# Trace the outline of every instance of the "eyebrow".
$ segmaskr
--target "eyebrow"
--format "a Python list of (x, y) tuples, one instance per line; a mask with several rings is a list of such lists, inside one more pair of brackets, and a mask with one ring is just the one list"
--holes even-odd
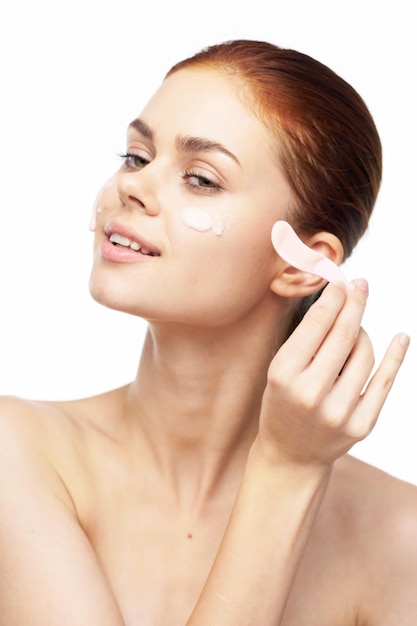
[(177, 149), (181, 151), (194, 153), (199, 152), (221, 152), (233, 160), (240, 166), (239, 159), (222, 144), (218, 142), (204, 138), (189, 136), (177, 136), (175, 141)]
[(140, 133), (144, 138), (151, 140), (153, 140), (154, 135), (152, 130), (151, 129), (144, 121), (139, 118), (136, 118), (129, 124), (128, 129), (133, 129)]
[[(230, 158), (241, 167), (240, 163), (237, 157), (221, 143), (206, 138), (190, 136), (182, 136), (178, 135), (175, 140), (176, 148), (181, 151), (194, 153), (201, 152), (221, 152)], [(154, 134), (152, 130), (144, 121), (139, 118), (135, 118), (129, 125), (129, 129), (132, 128), (141, 134), (145, 139), (153, 140)]]

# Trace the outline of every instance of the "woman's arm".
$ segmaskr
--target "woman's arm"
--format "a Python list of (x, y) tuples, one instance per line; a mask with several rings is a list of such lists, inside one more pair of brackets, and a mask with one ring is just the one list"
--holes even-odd
[(42, 439), (37, 431), (36, 420), (30, 419), (30, 411), (25, 403), (4, 397), (0, 402), (0, 619), (2, 626), (123, 626), (123, 620), (89, 541), (78, 522), (72, 501), (60, 478), (48, 463), (42, 449)]
[(261, 412), (259, 433), (249, 457), (244, 477), (225, 536), (204, 589), (186, 626), (230, 626), (249, 625), (276, 626), (280, 623), (296, 572), (326, 488), (334, 461), (345, 453), (372, 429), (406, 353), (408, 338), (401, 335), (393, 339), (378, 369), (364, 390), (374, 364), (373, 350), (368, 337), (360, 327), (367, 296), (366, 282), (360, 281), (346, 289), (341, 285), (329, 285), (319, 300), (312, 306), (299, 326), (277, 354), (271, 364)]
[[(249, 624), (277, 626), (280, 622), (296, 571), (327, 485), (333, 462), (372, 428), (406, 352), (406, 342), (394, 339), (378, 370), (363, 394), (362, 390), (370, 374), (373, 362), (371, 345), (360, 325), (367, 295), (360, 289), (346, 291), (331, 284), (271, 363), (260, 419), (259, 434), (251, 450), (242, 483), (225, 536), (206, 584), (187, 626), (236, 626)], [(36, 422), (26, 403), (4, 398), (0, 404), (0, 611), (2, 626), (123, 626), (123, 619), (90, 542), (80, 526), (71, 497), (48, 460)]]
[(328, 472), (309, 473), (298, 468), (279, 469), (268, 466), (254, 447), (250, 455), (242, 485), (224, 538), (206, 585), (187, 626), (241, 626), (247, 625), (278, 626), (307, 540), (327, 484)]

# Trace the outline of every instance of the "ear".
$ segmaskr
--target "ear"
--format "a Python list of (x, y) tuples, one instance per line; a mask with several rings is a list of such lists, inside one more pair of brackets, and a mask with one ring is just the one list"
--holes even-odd
[[(276, 273), (271, 283), (271, 288), (274, 293), (283, 297), (302, 297), (307, 296), (317, 291), (326, 285), (326, 280), (318, 276), (302, 271), (287, 263), (281, 258), (277, 256), (277, 264)], [(306, 238), (300, 236), (304, 243), (313, 249), (327, 257), (338, 265), (342, 263), (344, 255), (343, 247), (341, 242), (334, 234), (323, 231)]]

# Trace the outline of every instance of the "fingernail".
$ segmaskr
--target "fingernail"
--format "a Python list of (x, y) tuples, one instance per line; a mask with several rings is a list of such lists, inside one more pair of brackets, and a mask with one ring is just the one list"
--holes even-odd
[(410, 336), (405, 333), (401, 333), (400, 335), (399, 333), (398, 340), (399, 342), (402, 346), (407, 348), (409, 346), (410, 342)]
[(357, 278), (352, 281), (348, 286), (352, 289), (356, 287), (363, 291), (364, 293), (368, 294), (369, 292), (368, 282), (366, 280), (361, 278)]

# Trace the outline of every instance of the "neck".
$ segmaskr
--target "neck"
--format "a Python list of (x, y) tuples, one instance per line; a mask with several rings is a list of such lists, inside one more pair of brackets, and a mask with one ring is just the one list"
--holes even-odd
[[(253, 325), (243, 333), (234, 328), (205, 330), (154, 325), (149, 327), (136, 379), (129, 387), (128, 406), (128, 417), (138, 424), (158, 469), (172, 483), (170, 487), (181, 497), (191, 498), (194, 502), (200, 498), (207, 499), (216, 489), (219, 483), (229, 480), (239, 480), (250, 448), (257, 433), (259, 412), (266, 381), (267, 370), (273, 355), (272, 346), (276, 344), (276, 325), (267, 332), (265, 325)], [(184, 486), (189, 492), (180, 494)]]

